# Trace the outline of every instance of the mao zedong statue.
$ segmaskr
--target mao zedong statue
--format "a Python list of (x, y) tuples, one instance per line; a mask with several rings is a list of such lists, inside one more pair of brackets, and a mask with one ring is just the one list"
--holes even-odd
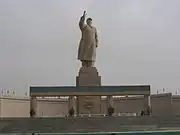
[(96, 28), (92, 26), (92, 20), (91, 18), (87, 18), (86, 23), (87, 24), (84, 24), (86, 17), (86, 11), (84, 11), (83, 15), (80, 19), (79, 23), (79, 27), (81, 31), (82, 35), (79, 45), (78, 54), (78, 61), (79, 59), (82, 63), (82, 67), (93, 67), (94, 65), (94, 63), (96, 59), (96, 49), (98, 46), (98, 37)]

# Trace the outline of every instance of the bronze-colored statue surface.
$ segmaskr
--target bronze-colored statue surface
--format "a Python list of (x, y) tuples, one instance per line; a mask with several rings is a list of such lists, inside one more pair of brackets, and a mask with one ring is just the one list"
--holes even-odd
[(98, 37), (96, 28), (92, 26), (92, 19), (90, 18), (89, 17), (86, 21), (87, 24), (84, 24), (86, 16), (86, 12), (84, 11), (83, 15), (80, 19), (79, 23), (79, 27), (81, 31), (82, 35), (79, 45), (78, 54), (78, 61), (79, 59), (82, 63), (82, 66), (89, 67), (93, 66), (96, 59), (96, 49), (98, 46)]

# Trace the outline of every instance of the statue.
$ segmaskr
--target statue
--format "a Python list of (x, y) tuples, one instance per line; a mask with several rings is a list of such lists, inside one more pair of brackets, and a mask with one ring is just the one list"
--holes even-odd
[(82, 63), (82, 67), (93, 67), (94, 65), (94, 64), (96, 57), (96, 49), (98, 46), (98, 37), (96, 28), (92, 26), (92, 19), (90, 18), (89, 17), (86, 21), (87, 24), (84, 24), (84, 23), (86, 16), (86, 11), (84, 11), (83, 15), (80, 19), (79, 23), (79, 27), (82, 33), (82, 36), (79, 44), (78, 55), (78, 61), (79, 59)]

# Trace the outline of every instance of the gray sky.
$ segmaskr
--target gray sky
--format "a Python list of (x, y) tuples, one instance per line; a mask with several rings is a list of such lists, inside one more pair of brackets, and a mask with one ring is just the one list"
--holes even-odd
[(156, 92), (157, 89), (168, 88), (168, 91), (175, 92), (177, 88), (180, 88), (180, 36), (180, 0), (0, 0), (0, 88), (15, 89), (17, 93), (22, 95), (28, 90), (28, 86), (33, 85), (75, 85), (75, 78), (78, 73), (80, 62), (76, 60), (77, 54), (78, 43), (80, 39), (80, 31), (78, 27), (79, 18), (82, 14), (83, 10), (87, 10), (88, 16), (92, 17), (94, 25), (98, 28), (100, 44), (97, 53), (97, 67), (102, 78), (102, 84), (107, 85), (147, 84), (152, 84), (152, 92)]

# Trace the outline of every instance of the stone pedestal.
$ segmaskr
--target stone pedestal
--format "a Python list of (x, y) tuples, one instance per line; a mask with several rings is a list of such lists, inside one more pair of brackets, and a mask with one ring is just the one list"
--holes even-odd
[[(77, 102), (76, 107), (77, 105), (76, 111), (77, 109), (77, 115), (80, 114), (100, 114), (100, 108), (101, 96), (92, 96), (89, 95), (85, 96), (78, 96), (77, 98)], [(84, 67), (80, 68), (79, 74), (76, 78), (76, 86), (101, 86), (101, 77), (100, 77), (96, 68), (97, 67)]]

